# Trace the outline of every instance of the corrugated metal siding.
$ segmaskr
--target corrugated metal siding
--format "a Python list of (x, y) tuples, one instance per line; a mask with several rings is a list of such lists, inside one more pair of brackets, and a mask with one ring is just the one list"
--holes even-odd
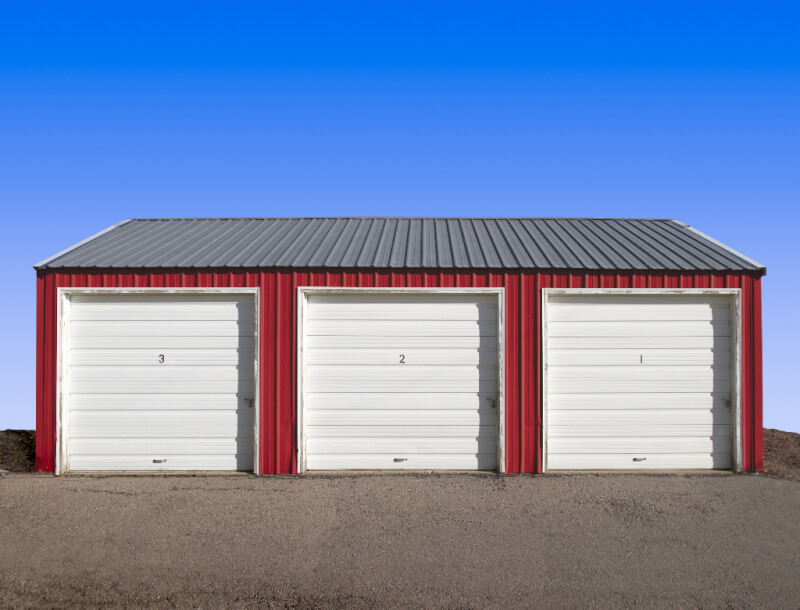
[(140, 219), (127, 221), (43, 262), (40, 268), (189, 268), (222, 267), (229, 268), (270, 267), (303, 268), (511, 269), (670, 270), (760, 270), (761, 265), (677, 221), (640, 219), (522, 218), (295, 218), (235, 219)]
[(297, 287), (302, 286), (456, 286), (461, 287), (486, 286), (505, 287), (506, 322), (506, 472), (541, 472), (541, 288), (568, 288), (742, 288), (742, 408), (743, 466), (746, 471), (763, 470), (761, 368), (761, 311), (759, 274), (715, 273), (635, 273), (583, 271), (548, 272), (430, 271), (349, 270), (269, 271), (220, 269), (199, 271), (153, 270), (40, 271), (38, 276), (37, 317), (37, 470), (52, 472), (55, 466), (56, 344), (56, 291), (59, 286), (130, 287), (190, 287), (261, 286), (261, 439), (261, 473), (296, 473), (296, 411)]

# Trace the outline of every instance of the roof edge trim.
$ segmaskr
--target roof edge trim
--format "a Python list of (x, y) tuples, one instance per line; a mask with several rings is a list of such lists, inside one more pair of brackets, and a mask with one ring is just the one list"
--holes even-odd
[(35, 269), (40, 269), (57, 259), (82, 246), (92, 241), (113, 230), (131, 222), (135, 219), (126, 219), (111, 226), (51, 256), (37, 263), (32, 267)]
[(761, 271), (762, 275), (766, 275), (766, 267), (760, 263), (725, 244), (689, 225), (679, 220), (673, 220), (675, 223), (720, 247), (730, 253), (754, 265)]

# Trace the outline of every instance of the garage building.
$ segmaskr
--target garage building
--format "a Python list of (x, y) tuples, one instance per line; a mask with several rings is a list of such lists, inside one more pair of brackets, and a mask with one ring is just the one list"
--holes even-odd
[(676, 220), (541, 218), (217, 218), (213, 219), (138, 219), (122, 222), (37, 265), (37, 470), (59, 474), (70, 471), (245, 470), (263, 474), (334, 470), (486, 470), (513, 473), (576, 470), (716, 469), (762, 471), (761, 264)]

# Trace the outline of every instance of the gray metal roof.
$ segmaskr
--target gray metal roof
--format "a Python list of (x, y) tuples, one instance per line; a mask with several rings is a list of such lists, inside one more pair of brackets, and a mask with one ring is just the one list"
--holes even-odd
[(124, 221), (36, 265), (36, 268), (363, 268), (494, 268), (674, 270), (765, 270), (763, 266), (677, 220), (565, 218), (362, 218), (227, 218), (135, 219)]

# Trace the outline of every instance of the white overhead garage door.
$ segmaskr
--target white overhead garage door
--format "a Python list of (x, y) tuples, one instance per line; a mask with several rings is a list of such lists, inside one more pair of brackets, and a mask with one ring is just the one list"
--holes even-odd
[(429, 294), (308, 294), (303, 343), (303, 377), (304, 399), (303, 424), (305, 467), (311, 470), (360, 469), (429, 469), (492, 470), (498, 467), (498, 328), (497, 295)]
[(68, 407), (62, 424), (67, 432), (68, 470), (252, 470), (254, 462), (254, 365), (255, 307), (253, 294), (77, 294), (70, 296), (67, 354)]
[(546, 411), (546, 465), (548, 469), (727, 469), (732, 467), (732, 318), (731, 295), (683, 294), (675, 295), (551, 294), (547, 296)]

